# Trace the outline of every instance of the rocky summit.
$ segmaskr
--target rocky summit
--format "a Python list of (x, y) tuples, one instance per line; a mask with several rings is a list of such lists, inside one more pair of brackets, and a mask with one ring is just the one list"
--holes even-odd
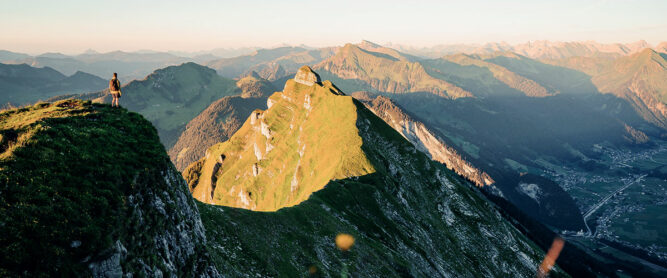
[(297, 72), (294, 79), (297, 82), (305, 85), (310, 86), (314, 85), (316, 83), (321, 83), (320, 76), (316, 73), (308, 66), (302, 66)]

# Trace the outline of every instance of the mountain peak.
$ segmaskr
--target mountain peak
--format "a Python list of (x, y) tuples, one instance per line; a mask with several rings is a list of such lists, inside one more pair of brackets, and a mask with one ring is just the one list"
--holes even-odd
[(359, 45), (359, 47), (365, 48), (364, 47), (378, 48), (383, 47), (380, 45), (367, 40), (362, 40), (361, 44), (360, 42)]
[(262, 78), (257, 72), (253, 70), (254, 71), (251, 71), (244, 76), (244, 78), (249, 77), (257, 79), (262, 79)]
[(662, 42), (657, 45), (655, 49), (656, 49), (656, 51), (660, 52), (667, 53), (667, 41), (663, 42)]
[(296, 74), (294, 80), (299, 83), (310, 86), (314, 85), (316, 83), (320, 83), (321, 81), (320, 76), (312, 70), (309, 66), (305, 65), (300, 68), (299, 69)]
[(282, 92), (276, 92), (267, 100), (267, 110), (255, 110), (236, 133), (225, 142), (213, 146), (208, 149), (204, 158), (188, 167), (184, 172), (186, 177), (197, 177), (188, 181), (194, 197), (203, 202), (264, 211), (272, 211), (304, 202), (313, 192), (322, 189), (330, 180), (365, 175), (376, 171), (362, 149), (362, 139), (357, 128), (358, 108), (353, 99), (343, 94), (329, 81), (320, 82), (319, 76), (309, 67), (305, 66), (298, 71), (296, 78), (287, 81)]

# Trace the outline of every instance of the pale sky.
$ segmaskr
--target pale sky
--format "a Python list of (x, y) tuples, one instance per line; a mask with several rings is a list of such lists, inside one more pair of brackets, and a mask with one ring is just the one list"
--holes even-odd
[(536, 40), (569, 41), (593, 40), (605, 43), (616, 42), (632, 42), (644, 39), (652, 45), (667, 40), (667, 0), (563, 0), (547, 1), (537, 0), (515, 1), (509, 0), (489, 1), (467, 0), (461, 1), (355, 0), (323, 1), (271, 0), (220, 1), (126, 0), (110, 1), (0, 0), (0, 49), (35, 54), (45, 52), (78, 53), (90, 48), (103, 52), (115, 50), (133, 51), (142, 49), (192, 51), (250, 46), (268, 47), (284, 44), (296, 45), (303, 44), (316, 47), (339, 45), (364, 39), (379, 43), (396, 43), (417, 46), (430, 46), (438, 44), (496, 42), (505, 41), (513, 44)]

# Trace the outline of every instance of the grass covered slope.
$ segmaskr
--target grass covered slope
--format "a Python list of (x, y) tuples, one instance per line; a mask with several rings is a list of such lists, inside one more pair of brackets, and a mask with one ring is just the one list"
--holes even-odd
[(204, 156), (206, 149), (220, 142), (228, 140), (242, 125), (254, 109), (266, 109), (266, 104), (268, 96), (277, 90), (268, 81), (257, 76), (248, 76), (237, 81), (237, 86), (242, 92), (240, 96), (226, 96), (214, 102), (188, 123), (174, 145), (169, 151), (169, 155), (178, 170), (181, 171), (194, 162)]
[(330, 82), (309, 86), (289, 79), (283, 91), (276, 93), (269, 98), (269, 109), (265, 111), (255, 110), (242, 127), (229, 140), (208, 149), (206, 158), (186, 169), (185, 176), (197, 175), (198, 178), (189, 180), (194, 198), (207, 203), (265, 211), (273, 211), (283, 207), (297, 204), (305, 200), (314, 192), (321, 189), (329, 180), (363, 175), (375, 171), (361, 149), (362, 141), (356, 126), (357, 109), (351, 97), (342, 95)]
[(84, 276), (121, 275), (126, 272), (141, 275), (160, 273), (167, 275), (190, 275), (214, 271), (205, 261), (204, 236), (197, 209), (188, 195), (186, 186), (171, 164), (158, 138), (155, 128), (138, 114), (88, 102), (66, 100), (51, 104), (42, 103), (29, 107), (0, 113), (0, 247), (0, 276)]
[[(344, 95), (328, 81), (307, 86), (296, 79), (288, 81), (283, 92), (273, 94), (267, 111), (257, 111), (229, 141), (210, 148), (207, 156), (187, 169), (184, 175), (194, 189), (193, 196), (208, 199), (213, 188), (213, 203), (222, 202), (238, 208), (218, 206), (201, 203), (200, 207), (209, 242), (209, 250), (218, 270), (231, 276), (273, 276), (292, 277), (305, 276), (311, 273), (327, 277), (347, 272), (356, 277), (412, 277), (534, 276), (543, 253), (500, 216), (490, 204), (479, 196), (466, 181), (427, 157), (358, 101)], [(356, 239), (354, 247), (346, 253), (337, 249), (333, 240), (338, 233), (349, 233)], [(239, 208), (244, 207), (256, 210), (279, 210), (275, 211), (252, 211)], [(265, 148), (267, 141), (273, 148), (267, 153)], [(264, 204), (276, 206), (282, 202), (282, 206), (269, 209)], [(296, 169), (297, 182), (292, 183)]]

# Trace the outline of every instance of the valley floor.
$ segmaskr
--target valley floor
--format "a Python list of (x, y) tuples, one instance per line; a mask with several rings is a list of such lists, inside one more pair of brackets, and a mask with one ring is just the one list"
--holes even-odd
[(594, 151), (600, 155), (596, 158), (585, 157), (596, 165), (591, 169), (584, 169), (579, 165), (556, 165), (540, 160), (538, 163), (549, 169), (542, 174), (554, 180), (573, 196), (583, 215), (589, 231), (564, 231), (565, 236), (571, 241), (595, 251), (595, 255), (605, 257), (609, 256), (642, 264), (658, 273), (667, 274), (667, 212), (667, 150), (667, 141), (658, 141), (655, 146), (640, 151), (622, 150), (602, 145), (596, 145)]

